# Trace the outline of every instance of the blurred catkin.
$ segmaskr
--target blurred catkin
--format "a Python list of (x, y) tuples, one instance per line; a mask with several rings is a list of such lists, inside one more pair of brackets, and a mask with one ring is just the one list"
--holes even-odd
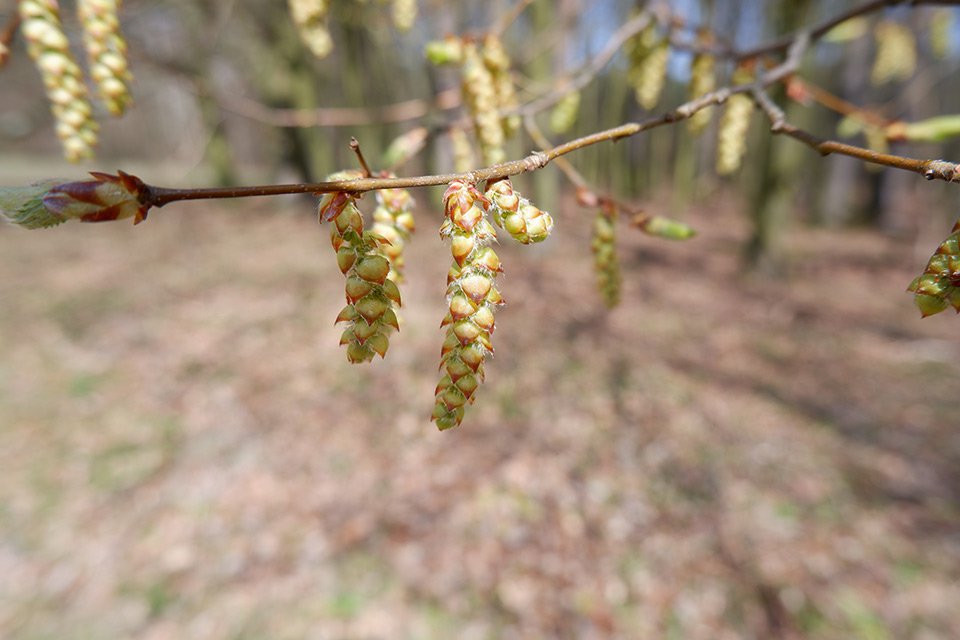
[(931, 50), (935, 57), (939, 59), (945, 58), (950, 54), (952, 35), (955, 23), (954, 9), (946, 7), (941, 7), (930, 12), (929, 35), (929, 39)]
[(628, 79), (635, 92), (637, 101), (645, 110), (651, 110), (656, 107), (665, 84), (669, 54), (669, 40), (660, 36), (656, 23), (652, 21), (646, 28), (633, 38), (629, 45), (629, 64)]
[(607, 307), (612, 308), (619, 304), (621, 296), (621, 276), (619, 260), (616, 251), (616, 225), (618, 214), (617, 208), (611, 206), (605, 206), (600, 208), (594, 218), (591, 245), (594, 258), (594, 266), (596, 274), (598, 290)]
[(121, 115), (132, 101), (129, 85), (132, 79), (127, 60), (127, 45), (121, 34), (118, 13), (121, 0), (78, 0), (77, 8), (79, 17), (83, 27), (83, 38), (90, 66), (90, 75), (96, 83), (100, 97), (110, 113), (116, 116)]
[(504, 161), (506, 157), (504, 150), (504, 133), (498, 111), (498, 97), (493, 76), (486, 65), (475, 43), (468, 42), (463, 45), (462, 78), (462, 86), (465, 103), (473, 120), (484, 163), (488, 165), (497, 164)]
[[(715, 66), (715, 58), (707, 53), (698, 53), (693, 57), (691, 65), (689, 91), (689, 99), (693, 100), (713, 91), (716, 87)], [(700, 134), (710, 122), (712, 114), (712, 109), (708, 107), (698, 111), (691, 116), (688, 121), (688, 130), (694, 134)]]
[[(519, 107), (519, 102), (511, 72), (512, 63), (509, 54), (498, 36), (490, 34), (484, 39), (482, 55), (484, 63), (493, 77), (494, 87), (496, 95), (497, 107), (500, 111), (507, 111)], [(519, 115), (508, 115), (501, 118), (501, 124), (505, 136), (509, 137), (516, 133), (522, 123)]]
[(447, 328), (441, 351), (441, 367), (444, 373), (435, 391), (435, 404), (432, 417), (441, 431), (461, 424), (466, 405), (473, 402), (475, 392), (484, 378), (483, 360), (493, 351), (490, 337), (494, 329), (494, 309), (503, 302), (494, 282), (501, 270), (499, 258), (490, 245), (496, 238), (495, 231), (486, 218), (486, 202), (474, 184), (458, 180), (451, 183), (444, 195), (445, 218), (440, 231), (443, 237), (450, 238), (453, 261), (447, 280), (448, 313), (441, 324)]
[(877, 86), (896, 80), (901, 82), (911, 77), (916, 69), (917, 61), (917, 53), (916, 40), (912, 31), (906, 26), (897, 22), (886, 20), (878, 23), (874, 32), (876, 44), (876, 55), (871, 73), (871, 83)]
[(468, 133), (459, 127), (451, 127), (449, 133), (452, 151), (454, 170), (459, 173), (465, 173), (475, 168), (476, 161), (473, 144), (471, 142)]
[(560, 134), (567, 133), (574, 125), (578, 117), (581, 100), (581, 95), (579, 91), (570, 91), (555, 105), (550, 114), (550, 125), (552, 132)]
[(383, 189), (376, 192), (377, 205), (373, 215), (374, 221), (371, 231), (386, 240), (387, 244), (380, 244), (380, 252), (389, 260), (391, 268), (388, 277), (398, 284), (403, 282), (404, 248), (415, 228), (415, 223), (412, 211), (414, 201), (409, 191), (402, 189)]
[[(716, 168), (718, 175), (729, 175), (735, 172), (740, 168), (746, 149), (748, 132), (754, 105), (752, 99), (745, 94), (739, 93), (728, 97), (719, 125)], [(740, 67), (733, 73), (732, 84), (738, 86), (752, 82), (753, 76), (750, 70), (745, 67)]]
[(329, 55), (333, 48), (333, 43), (328, 26), (328, 20), (329, 0), (287, 0), (291, 16), (301, 39), (306, 46), (316, 57), (321, 59)]
[(393, 23), (396, 28), (401, 31), (409, 31), (416, 21), (418, 14), (418, 0), (393, 0), (391, 10)]
[(97, 140), (98, 127), (92, 116), (92, 110), (87, 88), (83, 82), (81, 69), (69, 51), (69, 42), (62, 28), (58, 3), (54, 0), (20, 0), (19, 10), (22, 20), (21, 31), (27, 43), (27, 50), (41, 74), (56, 122), (56, 132), (62, 143), (65, 156), (68, 160), (75, 162), (92, 157)]

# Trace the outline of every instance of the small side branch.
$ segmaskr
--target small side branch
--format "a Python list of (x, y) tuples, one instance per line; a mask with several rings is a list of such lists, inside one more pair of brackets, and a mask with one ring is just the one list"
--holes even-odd
[(923, 176), (928, 180), (940, 179), (949, 182), (960, 182), (960, 165), (944, 160), (922, 160), (890, 154), (881, 153), (868, 149), (831, 140), (822, 139), (788, 122), (784, 113), (762, 89), (753, 89), (750, 95), (770, 122), (771, 131), (776, 134), (785, 134), (809, 146), (824, 156), (836, 153), (856, 158), (866, 162), (914, 172)]

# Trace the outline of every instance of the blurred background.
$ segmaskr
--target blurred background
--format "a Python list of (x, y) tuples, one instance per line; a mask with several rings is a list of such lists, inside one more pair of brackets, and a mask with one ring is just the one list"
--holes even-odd
[[(0, 226), (0, 636), (12, 638), (793, 638), (960, 638), (960, 352), (953, 313), (921, 320), (905, 288), (947, 234), (957, 214), (955, 187), (816, 153), (793, 140), (774, 138), (755, 114), (743, 169), (731, 179), (714, 175), (718, 113), (705, 133), (695, 139), (682, 124), (580, 151), (568, 158), (598, 190), (694, 226), (700, 234), (686, 243), (669, 243), (622, 224), (617, 244), (623, 264), (623, 303), (608, 311), (596, 290), (590, 246), (591, 210), (580, 207), (556, 166), (516, 179), (517, 188), (557, 219), (551, 239), (531, 248), (502, 239), (503, 295), (486, 382), (460, 428), (440, 434), (430, 422), (450, 253), (438, 237), (440, 188), (416, 190), (418, 230), (408, 248), (402, 327), (383, 363), (348, 366), (333, 321), (343, 302), (343, 280), (309, 197), (185, 203), (154, 211), (144, 225), (69, 225), (40, 232)], [(313, 180), (356, 163), (347, 143), (355, 135), (376, 167), (391, 139), (420, 125), (436, 135), (400, 175), (452, 170), (446, 124), (458, 111), (436, 95), (457, 95), (458, 73), (426, 63), (423, 45), (446, 34), (482, 33), (511, 10), (513, 2), (422, 1), (413, 30), (400, 34), (383, 2), (330, 2), (333, 52), (317, 61), (301, 43), (284, 2), (127, 0), (121, 16), (134, 76), (134, 106), (121, 120), (102, 116), (98, 157), (79, 166), (64, 163), (41, 82), (18, 36), (0, 76), (0, 184), (122, 169), (164, 187)], [(916, 121), (957, 111), (960, 85), (953, 9), (903, 7), (884, 11), (819, 45), (804, 59), (803, 79), (868, 111), (872, 122)], [(524, 102), (590, 62), (634, 9), (635, 2), (535, 0), (504, 33)], [(690, 0), (670, 3), (673, 12), (746, 48), (838, 13), (854, 2)], [(622, 52), (584, 90), (579, 120), (558, 141), (647, 116), (633, 98)], [(902, 82), (871, 84), (879, 21), (907, 24), (916, 36), (916, 70)], [(793, 122), (819, 135), (864, 144), (864, 128), (817, 103), (799, 104), (773, 92)], [(659, 112), (687, 100), (690, 54), (673, 50)], [(890, 143), (894, 152), (918, 158), (960, 158), (957, 143)], [(522, 134), (508, 143), (508, 158), (520, 158), (537, 146)], [(73, 2), (61, 2), (68, 35), (80, 46)], [(14, 12), (0, 3), (0, 26)]]

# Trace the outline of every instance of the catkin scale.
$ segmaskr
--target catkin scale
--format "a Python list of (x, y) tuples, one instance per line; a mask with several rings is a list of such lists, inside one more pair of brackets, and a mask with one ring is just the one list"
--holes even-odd
[(22, 21), (21, 31), (27, 43), (28, 52), (41, 75), (56, 123), (56, 132), (61, 141), (66, 159), (75, 162), (92, 157), (97, 140), (98, 127), (92, 116), (92, 110), (87, 89), (82, 80), (82, 73), (69, 48), (69, 42), (62, 28), (58, 3), (54, 0), (20, 0), (19, 10)]

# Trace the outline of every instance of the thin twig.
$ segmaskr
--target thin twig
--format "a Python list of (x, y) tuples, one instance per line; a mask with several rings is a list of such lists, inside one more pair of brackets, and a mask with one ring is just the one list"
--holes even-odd
[(519, 0), (516, 4), (497, 21), (490, 29), (490, 33), (497, 36), (501, 35), (519, 18), (529, 5), (530, 5), (536, 0)]
[(762, 89), (754, 89), (750, 95), (767, 117), (771, 124), (771, 131), (776, 134), (785, 134), (809, 146), (824, 156), (834, 153), (850, 156), (867, 162), (914, 172), (924, 176), (928, 180), (940, 179), (949, 182), (960, 181), (960, 165), (943, 160), (923, 160), (876, 152), (872, 150), (831, 140), (822, 139), (789, 123), (786, 119), (784, 113)]
[(360, 147), (360, 144), (356, 137), (351, 137), (349, 145), (351, 149), (355, 154), (362, 169), (364, 178), (369, 178), (373, 175)]

